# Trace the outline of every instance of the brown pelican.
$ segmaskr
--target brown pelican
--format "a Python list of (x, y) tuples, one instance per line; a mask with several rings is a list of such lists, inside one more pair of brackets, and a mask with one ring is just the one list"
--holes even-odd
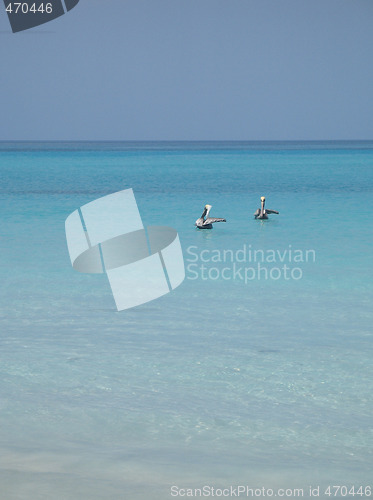
[(209, 213), (212, 207), (211, 205), (205, 205), (203, 212), (200, 218), (196, 220), (195, 224), (197, 228), (204, 229), (212, 229), (212, 224), (216, 222), (226, 222), (226, 219), (222, 218), (213, 218), (209, 217)]
[(263, 195), (261, 198), (261, 208), (258, 208), (254, 214), (255, 219), (268, 219), (268, 214), (279, 214), (279, 212), (274, 210), (265, 209), (265, 198)]

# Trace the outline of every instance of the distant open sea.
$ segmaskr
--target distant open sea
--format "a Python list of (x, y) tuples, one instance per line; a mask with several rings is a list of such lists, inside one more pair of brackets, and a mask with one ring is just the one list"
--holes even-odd
[[(0, 500), (167, 500), (183, 493), (200, 493), (238, 486), (270, 489), (279, 496), (278, 489), (302, 488), (307, 499), (310, 487), (319, 489), (321, 498), (333, 498), (324, 492), (330, 484), (349, 487), (338, 491), (336, 497), (354, 498), (352, 488), (373, 486), (373, 250), (373, 142), (269, 143), (228, 142), (36, 143), (0, 143), (0, 296)], [(144, 225), (168, 225), (179, 231), (187, 274), (184, 283), (168, 295), (133, 309), (117, 312), (106, 276), (82, 274), (72, 270), (65, 241), (64, 220), (77, 208), (97, 198), (127, 188), (133, 188)], [(212, 204), (211, 216), (228, 219), (210, 231), (197, 230), (193, 225), (207, 203)], [(263, 194), (268, 208), (280, 211), (267, 221), (253, 220)]]

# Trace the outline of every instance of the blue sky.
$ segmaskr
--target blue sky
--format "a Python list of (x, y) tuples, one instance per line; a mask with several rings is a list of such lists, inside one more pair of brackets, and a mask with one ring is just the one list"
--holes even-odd
[(373, 139), (373, 0), (81, 0), (75, 8), (60, 18), (35, 29), (12, 34), (5, 12), (0, 12), (1, 95), (0, 100), (1, 117), (0, 140), (322, 140)]

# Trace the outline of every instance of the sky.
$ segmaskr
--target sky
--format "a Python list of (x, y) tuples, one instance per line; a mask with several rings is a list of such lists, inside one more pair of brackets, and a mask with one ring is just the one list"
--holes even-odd
[(5, 10), (0, 11), (0, 140), (373, 140), (373, 0), (81, 0), (76, 7), (61, 17), (42, 26), (19, 33), (12, 33)]

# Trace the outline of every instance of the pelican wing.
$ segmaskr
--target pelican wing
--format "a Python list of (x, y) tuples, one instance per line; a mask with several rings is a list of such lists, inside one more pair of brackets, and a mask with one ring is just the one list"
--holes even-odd
[(260, 215), (260, 209), (258, 208), (254, 214), (255, 218), (256, 217)]
[(269, 214), (279, 214), (279, 212), (274, 210), (266, 209), (265, 208), (265, 212)]
[(207, 218), (204, 223), (204, 225), (216, 223), (214, 222), (226, 222), (226, 219), (222, 218)]

